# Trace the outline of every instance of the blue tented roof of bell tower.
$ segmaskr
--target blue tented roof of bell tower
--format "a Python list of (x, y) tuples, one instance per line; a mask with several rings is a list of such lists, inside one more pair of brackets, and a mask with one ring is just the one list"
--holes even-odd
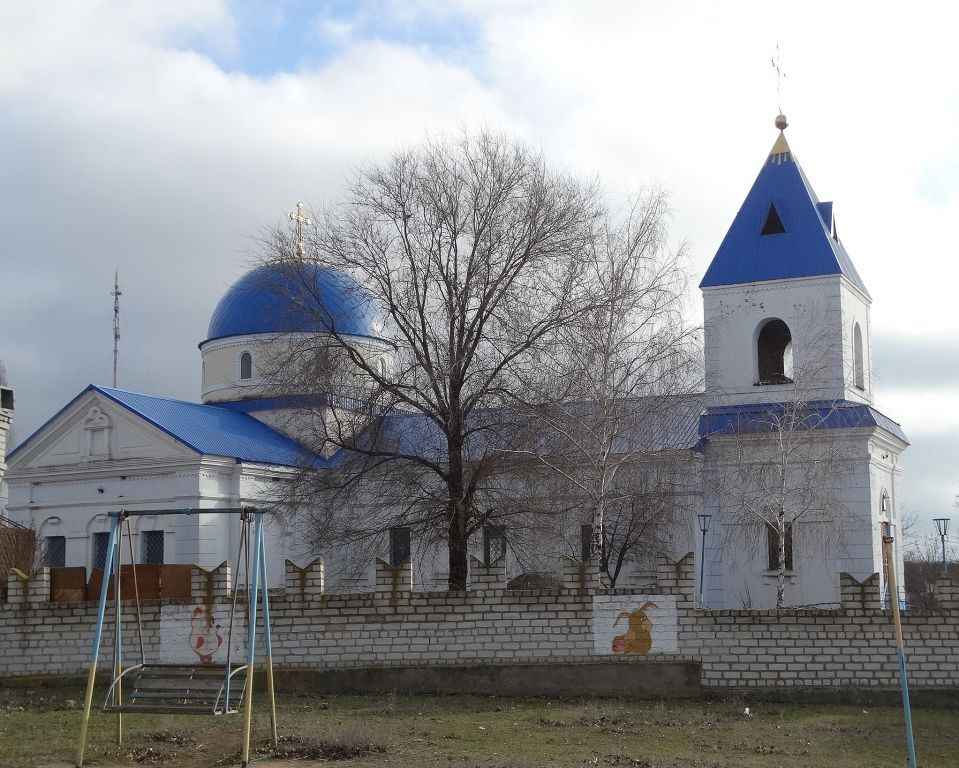
[[(841, 242), (835, 234), (831, 203), (820, 203), (782, 134), (779, 138), (730, 227), (700, 284), (702, 288), (796, 278), (842, 274), (868, 296), (868, 292)], [(770, 234), (762, 234), (764, 229), (772, 229)], [(774, 226), (766, 227), (769, 220)]]

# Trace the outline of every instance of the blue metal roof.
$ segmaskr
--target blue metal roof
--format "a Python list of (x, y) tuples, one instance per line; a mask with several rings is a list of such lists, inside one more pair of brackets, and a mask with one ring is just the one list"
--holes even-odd
[(793, 431), (869, 427), (881, 428), (908, 444), (908, 440), (900, 425), (869, 405), (845, 400), (821, 400), (809, 402), (794, 410), (792, 403), (752, 404), (708, 408), (700, 419), (699, 433), (702, 437), (748, 433), (770, 432), (785, 428)]
[[(613, 439), (613, 452), (649, 452), (694, 449), (699, 439), (697, 428), (703, 408), (704, 394), (697, 394), (661, 397), (635, 398), (624, 402), (624, 407), (635, 409), (640, 416)], [(357, 438), (357, 448), (367, 451), (386, 450), (392, 453), (416, 456), (440, 463), (446, 460), (447, 444), (445, 436), (434, 420), (419, 412), (393, 410), (377, 420)], [(470, 434), (465, 445), (465, 459), (476, 460), (495, 452), (520, 450), (524, 440), (529, 450), (544, 454), (560, 447), (553, 444), (559, 436), (554, 434), (551, 439), (541, 440), (542, 433), (530, 430), (530, 419), (535, 424), (535, 417), (518, 413), (511, 414), (507, 409), (490, 408), (474, 410), (469, 419)], [(595, 403), (575, 402), (561, 406), (571, 412), (570, 419), (581, 419), (588, 423), (596, 409)], [(332, 465), (348, 460), (348, 451), (342, 450), (329, 459)]]
[(310, 453), (296, 442), (249, 415), (214, 406), (175, 400), (115, 389), (90, 385), (21, 444), (10, 454), (10, 458), (29, 444), (36, 435), (87, 392), (95, 391), (117, 403), (185, 445), (201, 454), (228, 457), (247, 462), (287, 466), (320, 465), (322, 460)]
[(301, 466), (305, 463), (315, 461), (315, 457), (293, 440), (247, 414), (214, 406), (169, 399), (91, 385), (89, 389), (95, 390), (118, 403), (186, 445), (202, 454), (232, 457), (242, 461), (285, 466)]
[[(868, 292), (841, 242), (834, 237), (832, 204), (819, 202), (799, 164), (794, 158), (784, 139), (781, 135), (730, 227), (700, 284), (701, 288), (794, 278), (842, 274), (868, 296)], [(762, 230), (771, 206), (775, 207), (785, 229), (783, 233), (762, 235)]]
[(289, 261), (264, 265), (250, 271), (230, 287), (218, 303), (211, 318), (206, 341), (247, 334), (332, 331), (350, 335), (377, 337), (382, 333), (382, 320), (368, 292), (348, 274), (328, 266), (309, 262)]

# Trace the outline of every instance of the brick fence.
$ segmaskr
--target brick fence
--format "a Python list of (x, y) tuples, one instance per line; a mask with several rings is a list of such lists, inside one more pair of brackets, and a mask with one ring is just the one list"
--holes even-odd
[[(847, 687), (892, 690), (898, 683), (890, 615), (879, 608), (877, 576), (860, 583), (842, 573), (840, 607), (829, 610), (704, 610), (694, 607), (694, 566), (691, 554), (675, 562), (660, 557), (655, 583), (642, 590), (603, 590), (594, 564), (565, 561), (562, 590), (507, 590), (504, 566), (471, 562), (471, 587), (465, 592), (414, 592), (410, 563), (395, 568), (378, 560), (374, 592), (336, 595), (325, 594), (322, 560), (301, 567), (287, 562), (285, 587), (270, 592), (275, 665), (284, 670), (319, 670), (502, 665), (550, 665), (552, 669), (585, 664), (639, 664), (654, 662), (700, 665), (700, 683), (706, 690)], [(0, 677), (34, 674), (78, 674), (87, 668), (96, 612), (96, 602), (49, 603), (50, 574), (43, 572), (30, 581), (12, 574), (6, 604), (0, 604)], [(918, 689), (959, 690), (959, 583), (944, 578), (936, 586), (939, 609), (902, 614), (911, 681)], [(677, 652), (633, 655), (598, 652), (595, 640), (596, 605), (606, 598), (635, 595), (665, 597), (675, 602)], [(211, 571), (193, 566), (192, 601), (163, 599), (142, 601), (142, 619), (147, 657), (158, 658), (171, 636), (164, 618), (204, 608), (222, 619), (230, 608), (230, 565), (226, 563)], [(125, 605), (125, 658), (137, 660), (139, 653), (131, 605)], [(105, 643), (112, 642), (112, 617), (105, 628)], [(237, 619), (245, 627), (245, 607)]]

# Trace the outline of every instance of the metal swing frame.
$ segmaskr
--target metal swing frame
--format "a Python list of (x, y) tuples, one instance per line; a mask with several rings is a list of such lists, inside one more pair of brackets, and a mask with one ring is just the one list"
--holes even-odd
[[(257, 609), (257, 603), (262, 595), (265, 667), (270, 708), (272, 741), (278, 742), (272, 660), (269, 600), (263, 521), (264, 510), (251, 508), (222, 508), (218, 509), (172, 509), (133, 511), (125, 510), (109, 512), (110, 529), (102, 581), (76, 761), (77, 768), (82, 766), (108, 598), (110, 594), (109, 583), (112, 574), (115, 615), (111, 679), (102, 710), (116, 714), (116, 737), (118, 745), (122, 743), (122, 718), (124, 713), (194, 714), (238, 714), (242, 705), (244, 714), (242, 764), (244, 768), (249, 765)], [(130, 517), (153, 515), (192, 515), (196, 514), (240, 514), (241, 523), (237, 561), (232, 580), (232, 597), (226, 663), (222, 665), (187, 664), (153, 664), (146, 661)], [(124, 522), (127, 529), (141, 663), (122, 668), (121, 542)], [(245, 664), (233, 664), (233, 630), (237, 604), (239, 568), (245, 553), (245, 575), (248, 604), (247, 659)], [(128, 674), (133, 681), (133, 690), (124, 705), (122, 694), (123, 680)], [(240, 673), (244, 681), (238, 696), (231, 688)]]

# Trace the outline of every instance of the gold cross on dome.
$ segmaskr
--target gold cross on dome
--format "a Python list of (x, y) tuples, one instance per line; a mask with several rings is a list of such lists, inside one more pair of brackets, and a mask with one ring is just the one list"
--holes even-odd
[(295, 223), (296, 237), (296, 258), (300, 260), (304, 259), (303, 238), (303, 226), (311, 224), (311, 220), (303, 214), (303, 203), (298, 200), (295, 212), (289, 213), (289, 219)]

